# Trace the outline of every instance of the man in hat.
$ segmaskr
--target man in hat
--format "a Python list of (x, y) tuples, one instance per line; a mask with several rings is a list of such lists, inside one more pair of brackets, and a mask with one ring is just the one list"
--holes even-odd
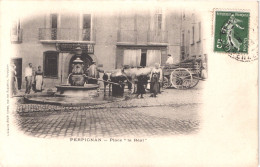
[(99, 77), (99, 69), (97, 67), (95, 59), (94, 61), (93, 59), (92, 63), (87, 70), (88, 72), (88, 76), (92, 78), (90, 78), (88, 79), (88, 83), (91, 84), (97, 84), (98, 80), (97, 80)]
[(167, 57), (166, 65), (170, 65), (173, 64), (173, 59), (171, 55), (169, 53), (168, 55), (168, 59)]

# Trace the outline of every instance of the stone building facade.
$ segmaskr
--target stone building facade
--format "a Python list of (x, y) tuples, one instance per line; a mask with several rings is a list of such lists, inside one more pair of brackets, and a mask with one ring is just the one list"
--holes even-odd
[(86, 69), (94, 59), (97, 62), (98, 66), (104, 70), (110, 70), (120, 68), (125, 65), (134, 66), (153, 66), (155, 62), (159, 62), (163, 66), (167, 58), (167, 54), (171, 54), (174, 59), (174, 63), (179, 63), (181, 60), (181, 38), (182, 26), (180, 23), (183, 18), (181, 9), (172, 11), (166, 8), (148, 8), (150, 9), (139, 11), (132, 9), (128, 11), (118, 11), (106, 13), (84, 12), (72, 13), (64, 12), (48, 12), (43, 14), (39, 14), (30, 18), (20, 18), (14, 22), (11, 33), (11, 41), (15, 53), (12, 57), (12, 61), (17, 65), (18, 88), (25, 88), (24, 71), (28, 63), (32, 63), (35, 70), (39, 66), (43, 66), (45, 87), (55, 87), (55, 85), (66, 84), (68, 75), (71, 71), (71, 63), (75, 58), (74, 49), (79, 45), (83, 50), (82, 56)]
[(182, 10), (181, 23), (181, 61), (184, 61), (188, 59), (202, 59), (202, 61), (207, 62), (208, 57), (207, 52), (206, 45), (207, 41), (210, 39), (207, 35), (206, 37), (204, 22), (205, 23), (203, 16), (203, 14), (199, 13), (194, 10)]

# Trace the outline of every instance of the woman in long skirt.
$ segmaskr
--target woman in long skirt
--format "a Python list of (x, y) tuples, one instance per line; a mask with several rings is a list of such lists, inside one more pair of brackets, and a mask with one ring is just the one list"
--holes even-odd
[(17, 87), (18, 83), (17, 85), (16, 69), (16, 66), (13, 64), (11, 68), (11, 86), (12, 96), (17, 94), (18, 92), (18, 85)]
[(38, 66), (38, 69), (35, 73), (35, 92), (41, 92), (42, 91), (43, 81), (43, 73), (41, 69), (41, 66)]
[(157, 93), (158, 94), (160, 90), (160, 83), (162, 80), (162, 71), (159, 67), (159, 64), (157, 63), (156, 62), (155, 67), (156, 68), (152, 69), (150, 77), (150, 92), (152, 93), (151, 96), (152, 97), (156, 97)]

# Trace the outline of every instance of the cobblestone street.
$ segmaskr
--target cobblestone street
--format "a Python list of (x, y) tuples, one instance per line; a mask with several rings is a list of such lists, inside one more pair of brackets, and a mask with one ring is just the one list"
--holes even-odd
[(60, 106), (41, 104), (22, 104), (18, 105), (18, 109), (15, 113), (17, 120), (17, 127), (27, 135), (44, 138), (55, 137), (120, 137), (124, 136), (131, 137), (141, 137), (164, 136), (180, 134), (189, 134), (198, 132), (200, 125), (200, 109), (203, 105), (201, 100), (202, 90), (200, 87), (189, 90), (166, 89), (156, 98), (149, 97), (149, 94), (146, 94), (144, 99), (133, 98), (129, 100), (93, 106), (72, 107), (68, 108)]
[(116, 108), (81, 110), (62, 112), (61, 111), (28, 113), (23, 114), (18, 117), (18, 127), (27, 134), (39, 137), (67, 137), (76, 136), (99, 137), (110, 137), (133, 136), (155, 136), (160, 135), (185, 134), (195, 132), (199, 127), (199, 122), (197, 112), (199, 105), (188, 105), (183, 106), (169, 107), (170, 106), (162, 107), (128, 108), (124, 109)]

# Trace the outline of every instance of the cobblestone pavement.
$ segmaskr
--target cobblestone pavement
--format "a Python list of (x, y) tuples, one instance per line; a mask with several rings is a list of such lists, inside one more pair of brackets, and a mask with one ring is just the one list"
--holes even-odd
[(149, 97), (149, 94), (146, 94), (144, 99), (131, 98), (123, 101), (99, 105), (93, 106), (88, 106), (68, 107), (39, 104), (22, 104), (18, 103), (18, 109), (14, 114), (16, 118), (17, 127), (26, 134), (31, 136), (47, 138), (52, 137), (120, 137), (124, 136), (131, 137), (138, 137), (163, 136), (181, 134), (189, 134), (198, 132), (201, 122), (200, 113), (200, 109), (202, 106), (202, 91), (200, 87), (196, 89), (186, 90), (167, 89), (155, 98)]
[(17, 124), (19, 128), (27, 134), (37, 137), (80, 137), (105, 137), (140, 136), (144, 137), (179, 134), (184, 134), (195, 133), (199, 128), (199, 115), (198, 113), (200, 105), (196, 104), (191, 105), (156, 107), (132, 108), (126, 108), (90, 109), (86, 110), (64, 111), (40, 112), (35, 112), (23, 113), (17, 116)]

